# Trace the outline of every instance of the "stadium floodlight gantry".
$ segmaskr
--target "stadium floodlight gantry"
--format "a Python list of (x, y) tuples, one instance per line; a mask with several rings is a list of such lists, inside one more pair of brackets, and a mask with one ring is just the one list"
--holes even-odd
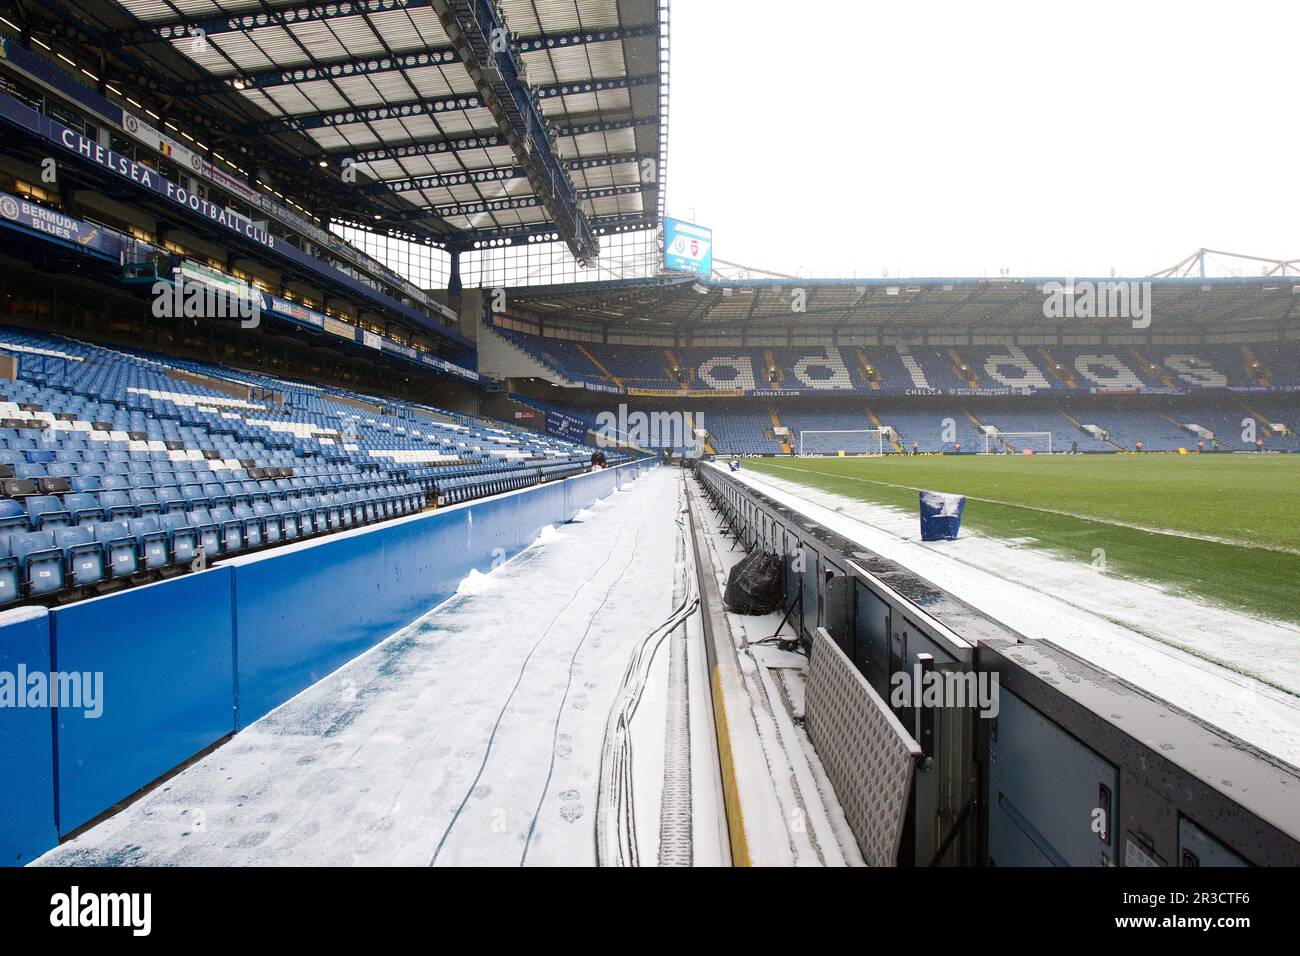
[[(995, 454), (994, 441), (1006, 450), (1025, 450), (1029, 448), (1036, 452), (1043, 451), (1049, 454), (1053, 453), (1052, 433), (1048, 431), (1018, 431), (1014, 432), (993, 430), (983, 432), (983, 454)], [(1013, 445), (1010, 439), (1016, 439)]]
[(861, 455), (884, 455), (885, 448), (886, 429), (867, 429), (825, 430), (804, 430), (799, 433), (798, 453), (800, 457), (808, 456), (848, 454)]

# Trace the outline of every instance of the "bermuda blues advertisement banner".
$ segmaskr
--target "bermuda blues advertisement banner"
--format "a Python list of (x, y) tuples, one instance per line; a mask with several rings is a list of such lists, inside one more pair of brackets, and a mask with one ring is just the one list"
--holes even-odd
[(120, 261), (125, 249), (151, 249), (147, 244), (91, 223), (84, 222), (10, 194), (0, 192), (0, 223), (18, 227), (91, 250)]

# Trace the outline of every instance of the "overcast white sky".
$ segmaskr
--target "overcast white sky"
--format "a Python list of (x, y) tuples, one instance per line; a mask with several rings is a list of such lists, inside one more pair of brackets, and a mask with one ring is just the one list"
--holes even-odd
[(1018, 2), (831, 0), (678, 0), (671, 8), (671, 92), (666, 214), (713, 227), (716, 258), (803, 276), (897, 276), (1060, 275), (1145, 275), (1170, 265), (1201, 246), (1285, 258), (1300, 256), (1300, 8), (1294, 0)]

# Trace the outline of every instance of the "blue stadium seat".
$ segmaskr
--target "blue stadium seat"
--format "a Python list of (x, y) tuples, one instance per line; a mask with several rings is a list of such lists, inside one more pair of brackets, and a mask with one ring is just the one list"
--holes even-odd
[(0, 536), (7, 536), (17, 531), (26, 531), (29, 526), (28, 512), (20, 502), (9, 498), (0, 499)]
[(128, 520), (129, 531), (136, 539), (138, 552), (141, 556), (143, 569), (148, 570), (156, 570), (167, 566), (171, 561), (168, 545), (167, 534), (160, 525), (158, 515), (152, 514)]
[(207, 508), (196, 508), (188, 512), (189, 523), (198, 533), (198, 540), (199, 546), (207, 559), (211, 560), (222, 553), (222, 530), (220, 524), (213, 520)]
[(284, 540), (293, 540), (305, 533), (302, 529), (303, 515), (292, 502), (286, 499), (280, 499), (269, 504), (279, 518)]
[(132, 503), (129, 491), (113, 490), (100, 493), (101, 508), (108, 520), (124, 519), (135, 516), (135, 509)]
[(52, 531), (36, 531), (10, 536), (10, 547), (21, 568), (23, 584), (26, 595), (32, 597), (43, 597), (63, 590), (65, 577), (63, 549), (57, 545)]
[(101, 582), (104, 577), (104, 547), (96, 538), (90, 526), (72, 526), (58, 529), (55, 533), (55, 544), (63, 549), (69, 576), (69, 583), (75, 587), (89, 586)]
[(244, 544), (244, 529), (243, 522), (237, 519), (229, 506), (223, 504), (209, 508), (210, 519), (221, 528), (222, 552), (229, 554), (243, 550)]
[(262, 525), (265, 543), (269, 545), (279, 544), (284, 538), (283, 524), (280, 516), (265, 498), (260, 498), (252, 503), (252, 511)]
[(8, 535), (0, 535), (0, 606), (12, 604), (22, 598), (22, 573), (18, 559), (11, 554)]
[(128, 577), (139, 570), (139, 561), (136, 538), (132, 533), (127, 520), (115, 520), (91, 525), (95, 537), (103, 546), (108, 558), (109, 576), (113, 578)]
[(65, 508), (62, 499), (54, 496), (44, 495), (26, 497), (25, 502), (31, 525), (40, 530), (52, 529), (66, 526), (72, 523), (72, 516)]
[(200, 543), (198, 530), (190, 524), (190, 515), (184, 512), (167, 512), (156, 519), (161, 530), (165, 534), (172, 562), (176, 564), (189, 564), (196, 557)]
[(91, 524), (104, 520), (104, 513), (100, 503), (99, 495), (92, 493), (75, 493), (64, 497), (65, 506), (72, 516), (73, 521), (77, 524)]

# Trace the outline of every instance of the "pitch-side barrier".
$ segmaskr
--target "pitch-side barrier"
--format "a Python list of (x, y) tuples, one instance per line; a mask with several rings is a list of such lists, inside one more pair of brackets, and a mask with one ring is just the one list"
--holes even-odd
[[(902, 791), (906, 803), (896, 861), (900, 865), (1215, 866), (1300, 864), (1300, 771), (1045, 640), (1028, 639), (898, 564), (871, 552), (733, 477), (708, 462), (697, 467), (697, 477), (737, 543), (783, 555), (788, 626), (817, 654), (819, 641), (832, 643), (837, 659), (851, 663), (863, 681), (848, 681), (831, 666), (820, 669), (831, 676), (815, 727), (811, 698), (807, 729), (861, 844), (880, 838), (861, 822), (892, 811)], [(889, 711), (919, 752), (905, 778), (858, 768), (896, 768), (907, 757), (878, 715)], [(863, 707), (862, 687), (877, 698)]]

